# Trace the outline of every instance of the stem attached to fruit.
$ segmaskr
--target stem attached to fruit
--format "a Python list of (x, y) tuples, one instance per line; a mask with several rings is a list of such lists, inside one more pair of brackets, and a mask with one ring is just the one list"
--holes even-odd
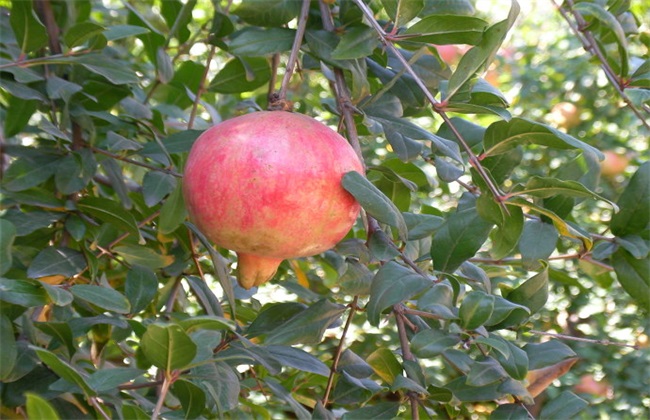
[(303, 0), (303, 2), (298, 22), (298, 24), (294, 41), (287, 64), (285, 72), (280, 89), (278, 93), (278, 97), (275, 103), (271, 103), (269, 107), (274, 108), (278, 107), (283, 110), (287, 111), (291, 111), (290, 107), (287, 106), (286, 96), (289, 84), (298, 60), (298, 53), (301, 47), (306, 28), (311, 0)]
[(249, 289), (253, 287), (258, 286), (270, 280), (275, 274), (279, 266), (283, 259), (268, 257), (264, 257), (251, 254), (241, 253), (237, 253), (238, 257), (237, 268), (238, 266), (238, 272), (237, 276), (239, 284), (245, 289)]

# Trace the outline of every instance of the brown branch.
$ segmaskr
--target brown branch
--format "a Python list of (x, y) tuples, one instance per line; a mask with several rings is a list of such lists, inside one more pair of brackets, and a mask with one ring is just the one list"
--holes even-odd
[[(297, 63), (299, 50), (300, 50), (305, 32), (308, 19), (311, 0), (302, 0), (302, 5), (298, 21), (296, 33), (283, 78), (280, 89), (278, 93), (278, 105), (283, 106), (289, 106), (287, 102), (287, 92), (290, 81)], [(282, 109), (289, 111), (291, 110), (290, 106), (289, 109)], [(274, 103), (269, 105), (274, 106)]]
[(323, 406), (326, 407), (328, 403), (329, 398), (333, 385), (334, 376), (336, 373), (345, 342), (348, 331), (355, 313), (357, 311), (358, 295), (355, 295), (349, 306), (350, 310), (346, 323), (342, 332), (340, 340), (336, 350), (334, 359), (331, 366), (324, 396), (323, 395), (322, 402)]
[[(592, 32), (587, 29), (588, 24), (582, 15), (575, 9), (573, 0), (565, 0), (566, 8), (555, 1), (551, 0), (555, 7), (568, 24), (571, 29), (582, 44), (585, 50), (597, 59), (608, 80), (621, 98), (637, 117), (646, 128), (650, 130), (650, 124), (643, 114), (636, 107), (625, 92), (623, 80), (619, 77), (610, 65), (607, 59), (599, 47), (597, 41)], [(575, 23), (571, 21), (570, 13), (575, 20)]]
[(382, 44), (392, 52), (416, 83), (425, 96), (428, 102), (432, 105), (433, 109), (443, 120), (447, 124), (454, 135), (467, 154), (471, 166), (474, 167), (486, 184), (491, 193), (506, 214), (510, 214), (503, 201), (503, 194), (494, 183), (487, 172), (482, 166), (478, 157), (474, 154), (462, 135), (455, 127), (441, 105), (440, 101), (437, 101), (410, 64), (400, 52), (388, 38), (387, 34), (374, 17), (372, 10), (361, 0), (352, 0), (358, 6), (377, 34)]
[(173, 170), (165, 168), (162, 168), (142, 162), (138, 161), (116, 154), (107, 151), (96, 147), (89, 147), (92, 151), (103, 155), (111, 157), (118, 160), (126, 162), (133, 165), (143, 167), (152, 170), (168, 174), (181, 179), (183, 175)]
[[(410, 349), (406, 328), (404, 312), (404, 306), (401, 304), (397, 304), (393, 306), (393, 312), (395, 316), (403, 359), (406, 360), (415, 362), (416, 360)], [(419, 398), (417, 393), (411, 391), (407, 393), (411, 409), (411, 416), (413, 420), (419, 420)]]
[(574, 341), (585, 342), (593, 344), (598, 344), (606, 346), (614, 346), (631, 348), (637, 350), (640, 348), (636, 345), (635, 345), (607, 340), (597, 339), (592, 339), (577, 337), (572, 336), (563, 334), (547, 332), (535, 330), (529, 330), (525, 332), (537, 335), (544, 335), (553, 337), (559, 339)]
[(206, 64), (204, 72), (200, 80), (196, 95), (194, 99), (190, 116), (187, 127), (188, 129), (192, 129), (196, 115), (200, 98), (205, 91), (205, 83), (209, 72), (210, 64), (215, 54), (216, 50), (216, 46), (212, 45), (210, 49), (206, 60)]

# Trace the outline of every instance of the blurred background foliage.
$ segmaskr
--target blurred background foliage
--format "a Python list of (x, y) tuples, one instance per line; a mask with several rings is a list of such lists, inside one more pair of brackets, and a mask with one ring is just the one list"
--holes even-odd
[[(451, 129), (430, 107), (394, 55), (382, 45), (353, 0), (322, 0), (320, 6), (333, 10), (336, 32), (327, 31), (318, 1), (312, 1), (299, 67), (286, 92), (296, 111), (343, 129), (334, 86), (339, 68), (348, 89), (370, 181), (402, 211), (429, 217), (407, 219), (412, 240), (402, 243), (391, 223), (380, 223), (384, 239), (367, 233), (361, 221), (336, 249), (316, 257), (284, 262), (273, 282), (250, 292), (233, 285), (229, 275), (236, 267), (234, 254), (210, 247), (186, 221), (179, 181), (187, 151), (201, 130), (235, 115), (268, 108), (268, 94), (278, 88), (293, 38), (301, 2), (290, 0), (206, 1), (21, 0), (0, 2), (0, 118), (2, 125), (1, 307), (0, 392), (3, 418), (150, 418), (245, 417), (258, 418), (382, 418), (386, 417), (507, 418), (645, 418), (650, 411), (650, 359), (646, 288), (622, 289), (611, 257), (634, 249), (641, 284), (648, 281), (647, 181), (650, 8), (644, 1), (602, 0), (563, 3), (565, 10), (598, 6), (621, 25), (628, 59), (623, 60), (607, 20), (588, 19), (614, 70), (629, 77), (639, 68), (647, 68), (625, 86), (646, 122), (631, 111), (551, 0), (526, 1), (493, 61), (462, 82), (446, 109), (476, 155), (483, 157), (485, 129), (502, 120), (521, 116), (583, 141), (579, 147), (551, 148), (536, 143), (481, 160), (505, 191), (536, 176), (577, 181), (606, 200), (562, 200), (558, 195), (534, 200), (579, 233), (560, 237), (546, 218), (531, 219), (520, 245), (496, 253), (500, 231), (488, 237), (481, 225), (468, 225), (483, 246), (445, 273), (433, 271), (429, 247), (443, 238), (438, 228), (461, 204), (472, 208), (467, 190), (489, 196), (489, 189), (467, 165), (468, 153), (439, 139), (454, 139)], [(394, 39), (431, 93), (442, 100), (476, 34), (445, 29), (435, 42), (402, 38), (421, 19), (445, 15), (473, 27), (469, 15), (493, 25), (509, 16), (511, 0), (412, 1)], [(528, 307), (541, 293), (518, 291), (532, 316), (499, 328), (480, 312), (486, 296), (503, 296), (529, 278), (549, 292), (541, 307)], [(612, 207), (605, 201), (617, 202), (639, 169), (634, 191), (641, 213), (626, 216), (618, 232), (611, 232)], [(422, 286), (407, 266), (399, 264), (400, 251), (428, 273), (445, 279), (433, 293), (396, 289)], [(390, 32), (398, 2), (370, 0), (378, 24)], [(532, 403), (529, 372), (550, 367), (550, 380), (525, 412), (519, 402)], [(395, 302), (382, 306), (369, 290), (384, 279), (396, 279)], [(406, 319), (421, 332), (409, 331), (410, 346), (420, 362), (407, 361), (395, 319)], [(387, 315), (389, 307), (400, 302), (438, 317)], [(600, 165), (587, 146), (603, 151), (606, 159)], [(584, 250), (577, 239), (589, 237), (597, 246)], [(550, 340), (541, 332), (567, 335), (576, 339)], [(341, 346), (341, 335), (350, 313), (355, 311)], [(329, 370), (338, 356), (338, 373), (331, 378)], [(422, 404), (412, 411), (412, 395), (418, 395)], [(495, 381), (511, 384), (506, 391), (496, 389)], [(619, 237), (637, 235), (623, 246)], [(414, 234), (419, 222), (424, 234)]]

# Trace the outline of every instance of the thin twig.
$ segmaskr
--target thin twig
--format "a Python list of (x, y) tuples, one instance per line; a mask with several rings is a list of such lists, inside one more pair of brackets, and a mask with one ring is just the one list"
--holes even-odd
[[(403, 359), (406, 360), (415, 362), (415, 358), (411, 352), (406, 329), (404, 313), (404, 306), (400, 304), (393, 305), (393, 312), (395, 316), (402, 354)], [(407, 395), (411, 409), (411, 416), (413, 420), (419, 420), (419, 399), (417, 393), (413, 392), (408, 392)]]
[(90, 147), (91, 151), (122, 161), (138, 166), (146, 168), (152, 170), (168, 174), (181, 179), (183, 175), (173, 170), (165, 168), (162, 168), (142, 162), (137, 161), (117, 154), (112, 153), (102, 149), (95, 147)]
[[(566, 21), (571, 29), (582, 44), (585, 50), (591, 53), (600, 63), (600, 65), (610, 83), (624, 102), (640, 120), (646, 129), (650, 129), (650, 124), (643, 114), (636, 107), (625, 92), (623, 82), (612, 68), (607, 59), (599, 47), (597, 41), (592, 32), (587, 29), (588, 25), (583, 16), (575, 9), (573, 0), (565, 0), (565, 3), (568, 7), (568, 11), (554, 0), (551, 1), (561, 15)], [(569, 13), (574, 16), (575, 24), (570, 18)]]
[(151, 419), (154, 420), (158, 420), (159, 415), (172, 382), (170, 374), (165, 373), (159, 396), (154, 410)]
[(111, 420), (111, 417), (103, 410), (96, 397), (90, 397), (89, 400), (91, 404), (99, 413), (102, 417), (103, 419), (107, 420)]
[[(364, 162), (355, 121), (352, 111), (353, 107), (349, 92), (342, 69), (335, 66), (333, 70), (335, 77), (333, 88), (337, 101), (337, 105), (340, 113), (345, 124), (347, 134), (347, 138), (362, 163)], [(335, 28), (332, 14), (329, 5), (322, 0), (319, 0), (319, 5), (321, 12), (322, 21), (324, 29), (330, 32), (335, 32)]]
[(503, 201), (503, 194), (494, 183), (481, 164), (479, 158), (474, 154), (462, 135), (455, 127), (439, 102), (434, 97), (410, 64), (388, 38), (384, 30), (374, 17), (374, 15), (370, 8), (361, 0), (353, 0), (355, 4), (359, 7), (364, 15), (378, 35), (382, 44), (392, 52), (416, 83), (434, 109), (448, 126), (467, 154), (470, 164), (479, 174), (498, 203), (506, 214), (510, 214)]
[(335, 353), (334, 359), (330, 368), (330, 372), (327, 383), (325, 393), (322, 399), (323, 406), (326, 407), (328, 403), (329, 398), (333, 385), (334, 377), (338, 368), (338, 366), (345, 342), (346, 337), (352, 320), (357, 309), (358, 295), (355, 295), (349, 306), (350, 310), (347, 320), (341, 335), (340, 340)]
[(438, 319), (436, 320), (444, 319), (444, 318), (438, 315), (428, 312), (412, 309), (413, 308), (404, 307), (403, 309), (404, 313), (405, 313), (418, 316), (423, 318)]
[(138, 389), (155, 387), (161, 385), (162, 385), (163, 381), (153, 381), (151, 382), (141, 383), (127, 384), (118, 386), (119, 391), (120, 390), (133, 390)]
[(547, 332), (535, 330), (529, 330), (525, 331), (532, 334), (549, 336), (560, 339), (567, 340), (583, 342), (608, 346), (614, 346), (631, 348), (637, 350), (640, 348), (636, 345), (635, 345), (607, 340), (597, 339), (592, 339), (577, 337), (572, 336), (563, 334)]
[(287, 92), (290, 81), (297, 63), (298, 55), (305, 32), (308, 18), (311, 0), (303, 0), (301, 11), (298, 19), (298, 23), (293, 45), (292, 47), (278, 95), (280, 103), (285, 103), (286, 101)]
[(187, 128), (192, 130), (201, 96), (205, 91), (205, 84), (209, 71), (211, 62), (215, 54), (216, 50), (216, 46), (212, 45), (210, 49), (206, 61), (205, 69), (203, 74), (200, 80), (199, 86), (193, 103)]

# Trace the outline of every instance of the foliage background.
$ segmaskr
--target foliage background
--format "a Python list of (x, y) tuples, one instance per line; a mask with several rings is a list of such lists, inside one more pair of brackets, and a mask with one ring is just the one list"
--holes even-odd
[[(649, 65), (648, 7), (639, 1), (566, 2), (565, 10), (582, 10), (599, 45), (642, 118), (634, 114), (551, 2), (526, 2), (491, 64), (483, 40), (499, 43), (501, 37), (484, 30), (506, 18), (511, 1), (370, 1), (381, 27), (389, 29), (396, 16), (403, 29), (388, 44), (400, 46), (431, 94), (444, 99), (450, 84), (459, 88), (445, 110), (471, 148), (465, 151), (388, 47), (384, 47), (354, 1), (323, 1), (334, 13), (336, 32), (322, 23), (324, 9), (312, 1), (298, 72), (281, 88), (302, 2), (294, 1), (97, 1), (4, 1), (0, 17), (0, 95), (2, 130), (2, 218), (0, 222), (0, 392), (3, 418), (253, 417), (522, 417), (638, 418), (649, 415), (648, 287), (648, 109)], [(249, 293), (232, 284), (237, 259), (226, 250), (212, 248), (187, 221), (179, 182), (188, 148), (201, 131), (218, 121), (268, 106), (268, 92), (280, 89), (295, 109), (343, 130), (354, 143), (356, 129), (373, 190), (361, 179), (345, 185), (371, 211), (369, 230), (361, 219), (344, 243), (322, 256), (285, 262), (273, 282)], [(527, 194), (504, 196), (504, 201), (528, 200), (526, 222), (515, 204), (503, 215), (487, 184), (467, 162), (477, 156), (500, 190)], [(479, 44), (463, 63), (441, 61), (430, 44)], [(623, 172), (601, 176), (593, 148), (626, 155)], [(490, 145), (518, 142), (507, 130), (497, 129), (499, 121), (521, 121), (507, 126), (530, 140), (490, 157), (484, 156)], [(562, 101), (579, 106), (578, 125), (562, 125), (552, 107)], [(549, 331), (585, 340), (549, 340)], [(354, 110), (354, 128), (340, 122)], [(534, 386), (546, 388), (531, 406)], [(351, 108), (340, 88), (344, 83), (350, 91)], [(437, 30), (426, 37), (398, 38)], [(536, 179), (541, 193), (534, 193), (530, 179)], [(607, 200), (619, 203), (618, 217)], [(561, 185), (551, 179), (580, 182)]]

